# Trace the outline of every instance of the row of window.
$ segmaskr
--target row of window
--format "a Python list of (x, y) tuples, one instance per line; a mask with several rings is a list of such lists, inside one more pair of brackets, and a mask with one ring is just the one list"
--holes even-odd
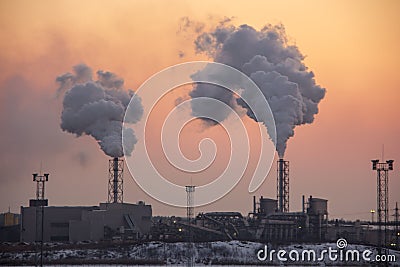
[(54, 222), (50, 224), (51, 227), (58, 228), (67, 228), (69, 227), (69, 223), (67, 222)]

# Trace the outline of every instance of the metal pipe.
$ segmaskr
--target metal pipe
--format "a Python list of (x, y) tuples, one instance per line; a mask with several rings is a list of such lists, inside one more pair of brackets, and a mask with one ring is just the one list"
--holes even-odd
[(253, 214), (256, 214), (256, 196), (253, 196)]

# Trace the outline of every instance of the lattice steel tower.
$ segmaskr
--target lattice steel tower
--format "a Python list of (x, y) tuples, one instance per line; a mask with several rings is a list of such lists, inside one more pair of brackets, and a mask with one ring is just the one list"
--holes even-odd
[(278, 207), (278, 211), (281, 212), (289, 212), (289, 161), (286, 161), (280, 158), (277, 162), (277, 191)]
[(187, 235), (188, 240), (187, 245), (187, 265), (185, 266), (194, 266), (194, 255), (193, 240), (193, 236), (191, 224), (194, 216), (194, 198), (195, 186), (191, 185), (190, 186), (186, 186), (187, 198), (187, 211), (188, 231)]
[(193, 218), (194, 214), (194, 198), (195, 186), (191, 186), (186, 186), (187, 198), (187, 218), (189, 223), (190, 223), (192, 218)]
[(36, 198), (36, 200), (44, 200), (45, 190), (45, 182), (49, 181), (48, 180), (49, 175), (50, 174), (46, 173), (42, 175), (37, 173), (34, 173), (33, 176), (33, 181), (37, 183)]
[[(388, 186), (388, 176), (389, 178), (388, 172), (393, 170), (393, 160), (388, 160), (385, 162), (379, 162), (379, 160), (372, 160), (372, 169), (377, 171), (377, 208), (379, 236), (378, 244), (381, 245), (383, 240), (386, 246), (386, 227), (388, 220), (388, 193), (389, 195)], [(384, 224), (385, 234), (384, 239), (382, 239), (382, 224)]]
[(116, 157), (113, 157), (115, 158), (109, 160), (109, 172), (108, 193), (108, 203), (123, 203), (123, 178), (124, 162), (123, 160)]
[[(40, 252), (36, 245), (35, 258), (35, 266), (43, 266), (43, 255), (44, 233), (44, 206), (48, 206), (48, 201), (45, 197), (45, 182), (47, 182), (49, 178), (48, 172), (42, 175), (40, 171), (40, 174), (36, 173), (32, 174), (33, 176), (33, 181), (37, 183), (36, 194), (36, 200), (30, 200), (30, 206), (34, 206), (36, 214), (35, 225), (35, 242), (40, 244)], [(39, 253), (39, 258), (38, 256)]]

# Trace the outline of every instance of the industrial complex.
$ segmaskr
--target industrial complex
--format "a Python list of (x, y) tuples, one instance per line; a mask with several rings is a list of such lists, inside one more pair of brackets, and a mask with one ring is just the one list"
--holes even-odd
[(187, 186), (187, 217), (162, 217), (152, 215), (152, 206), (139, 200), (136, 204), (123, 203), (123, 181), (124, 161), (118, 158), (111, 158), (109, 162), (108, 201), (97, 206), (49, 206), (45, 194), (45, 184), (49, 179), (49, 174), (33, 174), (33, 180), (36, 184), (36, 198), (29, 200), (29, 207), (21, 207), (21, 214), (7, 213), (0, 215), (0, 241), (5, 242), (53, 242), (106, 241), (127, 241), (138, 242), (159, 240), (168, 242), (183, 241), (197, 242), (242, 240), (269, 243), (291, 243), (335, 241), (339, 238), (345, 238), (350, 242), (399, 248), (399, 228), (397, 207), (395, 221), (387, 220), (387, 195), (381, 196), (388, 187), (381, 182), (387, 182), (388, 171), (393, 169), (393, 160), (386, 163), (373, 162), (373, 170), (378, 170), (378, 206), (378, 222), (348, 222), (336, 220), (329, 220), (329, 209), (328, 200), (311, 196), (302, 196), (302, 209), (298, 211), (289, 211), (289, 162), (282, 159), (277, 160), (277, 199), (253, 196), (253, 205), (248, 214), (232, 211), (211, 212), (194, 214), (193, 201), (196, 186)]

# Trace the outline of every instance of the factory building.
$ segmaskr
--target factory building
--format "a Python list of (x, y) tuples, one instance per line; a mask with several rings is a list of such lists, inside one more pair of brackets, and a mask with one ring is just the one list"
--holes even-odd
[[(168, 236), (168, 240), (176, 240), (193, 239), (199, 241), (234, 240), (251, 240), (265, 242), (283, 243), (311, 241), (317, 242), (326, 240), (328, 228), (328, 201), (325, 199), (309, 197), (307, 203), (303, 195), (303, 211), (289, 212), (289, 162), (279, 158), (277, 164), (277, 198), (275, 199), (260, 197), (259, 202), (253, 196), (253, 208), (248, 217), (243, 217), (239, 212), (215, 212), (201, 213), (193, 219), (188, 215), (185, 221), (171, 220), (161, 220), (155, 223), (153, 234), (155, 239)], [(189, 194), (188, 199), (193, 198)]]
[(251, 216), (249, 222), (250, 227), (255, 240), (261, 240), (269, 242), (280, 242), (303, 241), (307, 240), (320, 241), (325, 240), (327, 231), (328, 215), (327, 200), (318, 198), (313, 198), (311, 195), (306, 203), (303, 196), (303, 210), (300, 212), (280, 212), (278, 205), (278, 200), (260, 197), (258, 204), (255, 198), (253, 200), (253, 212), (249, 214)]
[(20, 241), (25, 242), (66, 242), (89, 241), (96, 241), (120, 239), (139, 239), (149, 234), (151, 227), (152, 209), (151, 205), (146, 205), (143, 201), (133, 204), (123, 202), (123, 176), (124, 160), (117, 158), (111, 158), (109, 164), (108, 203), (99, 203), (99, 206), (48, 206), (48, 199), (45, 198), (45, 184), (49, 179), (49, 173), (42, 174), (34, 173), (33, 180), (36, 184), (36, 199), (30, 199), (29, 203), (29, 207), (21, 207)]
[(309, 217), (310, 233), (311, 237), (315, 240), (325, 240), (327, 232), (328, 224), (328, 213), (327, 200), (319, 198), (314, 198), (310, 196), (308, 201), (306, 210)]
[(11, 213), (10, 210), (8, 212), (0, 214), (0, 242), (15, 242), (19, 241), (20, 231), (19, 223), (20, 219), (20, 218), (19, 214)]
[(4, 227), (17, 225), (19, 224), (19, 220), (20, 218), (19, 214), (11, 213), (9, 210), (8, 212), (0, 214), (0, 227)]
[(175, 217), (163, 218), (154, 221), (152, 233), (152, 239), (157, 240), (161, 240), (178, 241), (187, 240), (189, 234), (198, 242), (230, 240), (244, 240), (249, 241), (281, 243), (302, 242), (310, 241), (317, 242), (327, 240), (328, 222), (328, 213), (327, 200), (310, 196), (307, 202), (303, 201), (303, 210), (296, 212), (281, 212), (279, 209), (279, 200), (261, 197), (258, 202), (253, 198), (253, 210), (248, 217), (244, 217), (240, 212), (214, 212), (200, 213), (189, 223), (187, 218), (185, 219)]
[(253, 199), (253, 211), (249, 215), (250, 218), (249, 223), (255, 240), (283, 242), (302, 241), (308, 240), (311, 241), (321, 241), (325, 240), (328, 226), (328, 209), (327, 200), (310, 196), (307, 203), (303, 195), (302, 212), (289, 212), (289, 162), (280, 158), (277, 162), (277, 199), (261, 198), (257, 204), (255, 196)]
[(32, 205), (28, 207), (21, 207), (21, 241), (26, 242), (31, 242), (40, 241), (43, 232), (43, 242), (61, 242), (92, 241), (111, 240), (116, 238), (127, 239), (137, 239), (149, 233), (151, 225), (152, 207), (142, 202), (138, 202), (138, 204), (118, 203), (102, 203), (98, 206), (77, 206), (73, 207), (65, 206), (38, 206)]

